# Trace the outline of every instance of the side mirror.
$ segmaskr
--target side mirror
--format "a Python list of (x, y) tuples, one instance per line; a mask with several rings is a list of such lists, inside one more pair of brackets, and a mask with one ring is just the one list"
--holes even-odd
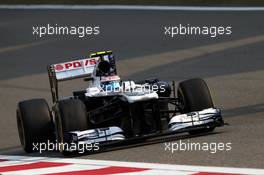
[(86, 77), (82, 80), (85, 81), (91, 81), (95, 79), (92, 77)]

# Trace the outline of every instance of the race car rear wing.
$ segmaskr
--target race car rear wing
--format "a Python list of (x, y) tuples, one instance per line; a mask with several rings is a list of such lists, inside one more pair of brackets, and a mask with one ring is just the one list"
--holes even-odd
[(116, 69), (114, 57), (112, 53), (112, 51), (105, 51), (101, 52), (98, 52), (91, 54), (89, 58), (75, 60), (67, 62), (49, 65), (48, 68), (48, 72), (51, 90), (53, 102), (59, 101), (58, 100), (58, 82), (62, 81), (75, 79), (80, 78), (91, 78), (97, 74), (98, 68), (99, 67), (97, 67), (100, 62), (104, 61), (108, 62), (110, 66), (109, 71), (110, 73), (115, 74), (116, 74)]
[(72, 61), (63, 63), (55, 64), (51, 65), (50, 69), (51, 68), (54, 71), (57, 82), (58, 81), (68, 80), (78, 78), (93, 76), (91, 75), (93, 74), (97, 61), (98, 63), (99, 57), (95, 58), (89, 58)]

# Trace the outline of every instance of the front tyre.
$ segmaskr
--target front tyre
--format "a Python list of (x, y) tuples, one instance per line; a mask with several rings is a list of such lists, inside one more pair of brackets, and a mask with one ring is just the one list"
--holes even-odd
[[(193, 79), (192, 79), (181, 82), (179, 84), (177, 92), (178, 97), (181, 102), (182, 106), (181, 111), (182, 109), (182, 113), (187, 113), (195, 111), (200, 111), (209, 108), (214, 108), (213, 102), (211, 96), (209, 89), (206, 83), (203, 79), (197, 78)], [(210, 128), (208, 128), (191, 131), (190, 130), (189, 134), (199, 134), (204, 133), (211, 132), (216, 128), (214, 127)]]
[[(69, 99), (65, 100), (59, 101), (58, 106), (58, 113), (56, 117), (56, 121), (57, 137), (59, 143), (67, 144), (67, 139), (66, 134), (71, 131), (80, 131), (87, 130), (88, 128), (88, 124), (86, 112), (86, 107), (84, 103), (80, 100), (74, 99)], [(59, 151), (65, 155), (67, 155), (71, 154), (71, 153), (61, 146)]]

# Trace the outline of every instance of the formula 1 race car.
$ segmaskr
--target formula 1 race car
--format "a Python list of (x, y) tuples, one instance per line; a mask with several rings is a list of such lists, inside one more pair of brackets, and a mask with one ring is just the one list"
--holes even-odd
[[(207, 85), (204, 80), (197, 78), (180, 82), (176, 89), (175, 82), (169, 83), (155, 78), (138, 81), (121, 81), (117, 73), (115, 61), (112, 51), (104, 51), (91, 54), (89, 58), (51, 65), (48, 66), (48, 72), (53, 103), (51, 111), (45, 99), (33, 99), (19, 102), (17, 109), (17, 123), (21, 144), (26, 152), (34, 152), (34, 143), (44, 143), (48, 141), (65, 144), (69, 143), (86, 144), (99, 144), (103, 146), (111, 145), (111, 143), (131, 143), (128, 141), (142, 142), (142, 140), (159, 136), (174, 135), (185, 132), (192, 134), (198, 134), (211, 132), (217, 127), (224, 125), (220, 109), (215, 108)], [(77, 78), (83, 78), (87, 83), (88, 88), (73, 92), (72, 96), (65, 98), (59, 98), (58, 82), (62, 81), (75, 79)], [(59, 146), (59, 151), (66, 154), (73, 151), (63, 146)]]

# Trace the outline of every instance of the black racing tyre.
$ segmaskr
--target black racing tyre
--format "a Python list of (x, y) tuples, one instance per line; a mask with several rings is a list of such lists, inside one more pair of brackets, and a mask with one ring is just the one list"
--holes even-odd
[[(56, 116), (56, 120), (57, 138), (59, 143), (67, 143), (66, 137), (64, 136), (70, 131), (80, 131), (87, 130), (88, 128), (88, 124), (87, 117), (86, 113), (87, 113), (85, 104), (80, 100), (74, 99), (66, 99), (68, 100), (63, 100), (58, 103), (58, 115)], [(67, 155), (71, 154), (66, 150), (61, 147), (60, 148), (59, 147), (60, 151), (61, 152), (66, 155)]]
[[(182, 103), (182, 113), (187, 113), (195, 111), (200, 111), (209, 108), (214, 108), (214, 106), (209, 89), (206, 83), (203, 79), (197, 78), (193, 79), (187, 80), (186, 81), (180, 82), (178, 87), (177, 94), (179, 99)], [(204, 129), (196, 130), (188, 132), (191, 134), (199, 134), (208, 132), (212, 132), (215, 128), (208, 128)]]
[(33, 100), (29, 100), (23, 101), (18, 103), (17, 108), (17, 124), (19, 135), (20, 141), (23, 148), (26, 152), (33, 152), (38, 150), (33, 150), (33, 144), (42, 143), (46, 143), (48, 139), (49, 140), (51, 140), (55, 137), (53, 137), (54, 133), (54, 129), (52, 119), (50, 113), (49, 107), (45, 99), (31, 99)]

